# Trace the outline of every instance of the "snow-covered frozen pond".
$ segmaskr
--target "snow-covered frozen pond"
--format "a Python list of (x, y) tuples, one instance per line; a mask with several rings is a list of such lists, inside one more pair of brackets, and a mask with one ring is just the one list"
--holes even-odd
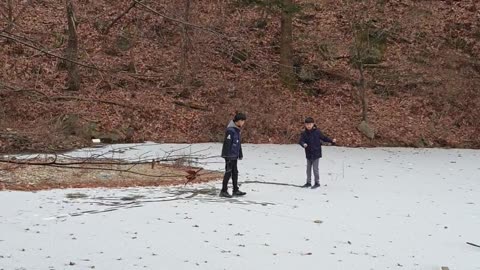
[[(305, 182), (305, 163), (303, 150), (297, 145), (244, 145), (245, 160), (239, 162), (241, 189), (249, 193), (245, 197), (230, 199), (218, 198), (220, 181), (206, 184), (159, 188), (136, 188), (117, 190), (92, 189), (88, 190), (57, 190), (32, 193), (0, 191), (0, 269), (48, 270), (53, 269), (126, 269), (276, 269), (441, 269), (442, 265), (454, 269), (480, 269), (480, 248), (465, 244), (469, 242), (480, 244), (480, 150), (411, 149), (395, 148), (358, 149), (335, 147), (324, 147), (324, 158), (320, 161), (321, 188), (316, 190), (298, 188)], [(143, 158), (163, 155), (162, 150), (182, 148), (182, 145), (166, 145), (144, 144), (116, 153), (116, 157)], [(198, 144), (184, 150), (210, 155), (219, 155), (221, 144)], [(207, 168), (221, 170), (224, 166), (220, 158), (208, 159)], [(86, 197), (70, 199), (66, 195), (75, 192), (85, 193)], [(93, 153), (80, 150), (74, 154)]]

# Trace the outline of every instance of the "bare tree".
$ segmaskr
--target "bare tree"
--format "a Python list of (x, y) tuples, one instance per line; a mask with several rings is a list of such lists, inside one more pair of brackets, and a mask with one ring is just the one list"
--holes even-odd
[(354, 52), (352, 60), (353, 65), (357, 68), (360, 76), (359, 83), (359, 94), (362, 106), (362, 121), (368, 122), (368, 102), (366, 94), (365, 76), (364, 71), (364, 67), (368, 53), (369, 43), (368, 37), (367, 40), (362, 39), (362, 35), (363, 31), (367, 31), (368, 36), (368, 29), (364, 29), (360, 25), (360, 29), (353, 29), (354, 35), (354, 41), (353, 52)]
[(13, 7), (13, 0), (7, 0), (7, 18), (8, 22), (7, 27), (5, 30), (8, 32), (10, 32), (12, 29), (14, 24)]
[[(352, 64), (358, 71), (359, 77), (358, 88), (358, 92), (362, 110), (361, 118), (362, 120), (358, 128), (364, 134), (371, 139), (375, 138), (374, 131), (369, 122), (368, 115), (368, 100), (366, 80), (366, 68), (372, 66), (379, 64), (383, 59), (383, 54), (386, 48), (387, 35), (385, 31), (375, 26), (371, 19), (371, 13), (374, 12), (371, 1), (366, 1), (361, 3), (360, 2), (360, 7), (348, 6), (354, 12), (348, 15), (351, 19), (353, 40), (352, 51), (350, 60)], [(352, 0), (347, 0), (346, 3), (350, 5)]]
[[(190, 94), (189, 88), (187, 84), (187, 77), (188, 62), (189, 42), (190, 44), (189, 35), (189, 26), (185, 24), (182, 24), (182, 57), (180, 65), (179, 75), (178, 76), (183, 86), (183, 90), (179, 96), (188, 97)], [(184, 0), (184, 21), (188, 23), (189, 22), (190, 12), (191, 0)]]
[[(15, 10), (14, 5), (15, 7), (13, 0), (6, 0), (6, 14), (2, 12), (2, 14), (7, 20), (7, 24), (6, 28), (1, 31), (0, 32), (11, 32), (15, 25), (16, 20), (21, 17), (21, 16), (25, 11), (27, 8), (33, 4), (33, 1), (31, 0), (24, 1), (23, 5), (18, 11), (16, 15), (14, 13)], [(17, 6), (19, 5), (17, 2)]]
[(351, 61), (354, 67), (358, 70), (360, 78), (359, 81), (359, 94), (362, 105), (362, 120), (368, 122), (368, 101), (366, 93), (366, 89), (365, 68), (378, 65), (382, 60), (383, 54), (386, 44), (386, 33), (382, 30), (376, 29), (368, 22), (357, 22), (353, 27), (353, 32), (354, 40), (352, 57)]
[(292, 23), (293, 11), (293, 4), (292, 0), (284, 0), (281, 4), (281, 31), (280, 40), (280, 73), (281, 79), (284, 85), (290, 88), (295, 88), (296, 84), (296, 80), (293, 68), (292, 50), (293, 34), (293, 27)]
[(264, 12), (262, 16), (264, 18), (267, 12), (280, 13), (280, 19), (281, 23), (280, 30), (280, 60), (279, 71), (281, 80), (284, 85), (290, 88), (295, 88), (297, 83), (293, 65), (293, 25), (292, 23), (294, 15), (299, 11), (299, 6), (292, 0), (245, 0), (245, 4), (253, 4), (262, 7)]
[(78, 41), (76, 27), (76, 22), (74, 8), (71, 0), (66, 0), (66, 4), (68, 27), (68, 41), (66, 51), (66, 58), (70, 60), (66, 64), (68, 75), (67, 90), (76, 91), (80, 90), (80, 77), (77, 65), (73, 61), (77, 61), (78, 57)]

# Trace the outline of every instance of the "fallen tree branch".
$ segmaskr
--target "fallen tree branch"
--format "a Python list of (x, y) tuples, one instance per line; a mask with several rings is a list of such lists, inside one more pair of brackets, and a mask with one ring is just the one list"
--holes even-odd
[(28, 47), (42, 52), (43, 53), (47, 54), (47, 55), (55, 57), (71, 63), (74, 63), (80, 66), (91, 69), (100, 70), (96, 67), (87, 65), (77, 61), (71, 60), (67, 58), (51, 53), (45, 50), (32, 45), (13, 37), (11, 37), (9, 32), (5, 31), (2, 32), (9, 34), (7, 35), (6, 35), (1, 32), (0, 33), (0, 37), (6, 38), (6, 39), (14, 41)]
[(175, 174), (166, 174), (158, 175), (146, 174), (129, 170), (117, 169), (112, 168), (94, 167), (73, 166), (66, 166), (53, 164), (51, 165), (46, 165), (49, 166), (58, 168), (75, 169), (98, 170), (103, 171), (114, 171), (118, 172), (131, 173), (131, 174), (143, 176), (148, 177), (158, 178), (165, 177), (182, 177), (185, 175)]
[[(86, 171), (113, 172), (113, 174), (109, 173), (112, 177), (122, 177), (123, 174), (128, 174), (122, 178), (131, 179), (135, 186), (138, 181), (145, 180), (146, 177), (159, 180), (162, 178), (174, 178), (185, 186), (197, 180), (203, 180), (202, 177), (219, 176), (218, 172), (212, 171), (205, 171), (201, 167), (185, 164), (185, 162), (192, 162), (203, 157), (195, 154), (203, 150), (192, 151), (188, 154), (171, 155), (186, 148), (182, 148), (166, 151), (164, 156), (159, 158), (141, 157), (132, 161), (125, 159), (104, 158), (110, 153), (122, 152), (122, 150), (133, 149), (132, 146), (110, 149), (102, 153), (93, 154), (85, 157), (78, 157), (55, 153), (55, 152), (22, 157), (18, 158), (14, 157), (6, 157), (0, 158), (0, 171), (7, 173), (6, 177), (0, 177), (0, 184), (4, 184), (7, 186), (0, 186), (0, 189), (20, 187), (26, 184), (32, 189), (42, 188), (43, 184), (49, 186), (48, 179), (44, 184), (40, 181), (38, 186), (34, 183), (27, 182), (31, 177), (35, 178), (35, 174), (38, 170), (33, 168), (32, 175), (26, 179), (20, 175), (18, 179), (15, 169), (24, 170), (27, 166), (40, 167), (40, 171), (50, 168), (54, 168), (59, 170), (63, 173), (79, 170), (80, 176)], [(112, 178), (113, 181), (102, 182), (108, 185), (118, 183), (117, 178)], [(65, 186), (81, 184), (81, 182), (73, 182)], [(159, 169), (155, 167), (156, 163), (163, 164)], [(3, 179), (9, 179), (16, 180), (12, 182), (3, 181)], [(155, 171), (149, 171), (150, 164)], [(182, 163), (177, 165), (175, 161), (181, 161)], [(134, 176), (141, 176), (134, 179)], [(148, 181), (143, 183), (148, 185)], [(55, 174), (56, 170), (51, 173)], [(126, 182), (128, 186), (130, 182)]]
[(6, 93), (13, 93), (28, 92), (32, 92), (42, 96), (42, 98), (50, 100), (75, 100), (89, 102), (101, 103), (124, 107), (133, 109), (133, 105), (125, 104), (113, 101), (98, 99), (85, 98), (74, 96), (49, 96), (46, 94), (37, 90), (31, 89), (17, 89), (13, 87), (3, 84), (1, 85), (12, 90), (8, 92), (3, 92)]
[(391, 68), (391, 66), (384, 64), (364, 64), (362, 65), (366, 68), (372, 68), (387, 69)]
[[(33, 158), (25, 159), (0, 159), (0, 163), (4, 163), (22, 165), (45, 166), (54, 165), (59, 166), (63, 166), (68, 167), (74, 165), (114, 165), (127, 166), (136, 165), (151, 164), (153, 159), (147, 158), (142, 160), (132, 161), (128, 161), (119, 159), (105, 158), (101, 158), (108, 154), (113, 153), (109, 151), (100, 155), (93, 155), (87, 158), (77, 158), (66, 155), (57, 155), (55, 152), (49, 155), (54, 155), (54, 159), (51, 161), (38, 162), (38, 156)], [(175, 162), (179, 160), (185, 160), (185, 155), (170, 155), (170, 154), (163, 158), (155, 158), (153, 161), (156, 163), (162, 163)], [(188, 155), (188, 159), (199, 159), (202, 158), (198, 156)], [(63, 157), (62, 162), (59, 162), (58, 156)]]
[(296, 185), (287, 183), (271, 182), (262, 181), (258, 181), (254, 180), (256, 181), (245, 181), (242, 183), (247, 184), (260, 184), (273, 185), (284, 186), (299, 187), (303, 187), (300, 185)]
[[(156, 178), (165, 177), (185, 177), (189, 181), (193, 181), (200, 175), (198, 174), (203, 168), (195, 170), (190, 169), (186, 171), (187, 175), (181, 174), (161, 174), (157, 175), (138, 172), (132, 170), (136, 165), (147, 164), (153, 162), (149, 160), (130, 162), (129, 161), (113, 160), (111, 162), (93, 161), (88, 158), (82, 161), (64, 162), (59, 162), (55, 153), (52, 160), (49, 160), (41, 162), (37, 161), (38, 158), (24, 160), (14, 159), (0, 159), (0, 163), (13, 164), (17, 165), (40, 166), (52, 167), (66, 169), (98, 170), (103, 171), (112, 171), (126, 173), (143, 176)], [(107, 165), (130, 166), (126, 169), (117, 168), (99, 167), (102, 165)], [(175, 159), (155, 159), (154, 162), (158, 163), (160, 162), (175, 161)]]
[[(41, 48), (47, 51), (52, 51), (47, 48), (46, 48), (40, 44), (39, 43), (39, 42), (29, 38), (28, 37), (15, 34), (16, 33), (9, 32), (8, 34), (13, 37), (15, 37), (24, 40), (28, 41), (35, 46), (38, 46), (36, 47)], [(0, 32), (4, 32), (2, 31), (0, 31)]]
[[(148, 109), (144, 106), (135, 106), (130, 104), (126, 104), (107, 100), (86, 98), (74, 96), (49, 96), (46, 94), (37, 90), (31, 89), (18, 89), (4, 84), (0, 84), (0, 85), (12, 90), (10, 91), (6, 91), (2, 93), (14, 93), (27, 92), (31, 92), (35, 93), (39, 95), (43, 98), (49, 100), (75, 100), (87, 102), (92, 102), (108, 104), (127, 108), (137, 110)], [(193, 103), (189, 102), (177, 101), (172, 102), (177, 105), (197, 110), (206, 111), (211, 111), (208, 107)], [(155, 109), (154, 107), (149, 109)]]
[(412, 41), (408, 39), (392, 33), (391, 32), (387, 32), (389, 38), (397, 42), (403, 42), (408, 44), (412, 44)]
[(15, 159), (16, 160), (10, 160), (0, 159), (0, 163), (6, 163), (20, 165), (26, 165), (43, 166), (47, 166), (52, 165), (57, 163), (57, 156), (55, 153), (54, 158), (52, 161), (44, 162), (32, 162), (31, 160), (23, 161)]
[[(26, 162), (14, 160), (0, 160), (0, 163), (6, 163), (22, 165), (37, 166), (43, 166), (59, 168), (70, 169), (98, 170), (103, 171), (112, 171), (129, 173), (142, 176), (158, 178), (163, 177), (180, 177), (178, 176), (184, 177), (184, 175), (176, 174), (166, 174), (158, 175), (146, 174), (138, 172), (132, 171), (129, 169), (120, 169), (100, 167), (92, 167), (78, 166), (66, 165), (69, 163), (59, 163), (55, 160), (50, 162)], [(96, 165), (94, 164), (103, 165), (129, 165), (127, 164), (122, 164), (110, 163), (106, 164), (96, 163), (80, 163), (79, 165), (83, 164)], [(139, 165), (134, 163), (130, 163), (134, 165)]]
[(177, 105), (193, 109), (198, 110), (204, 111), (208, 111), (211, 110), (207, 107), (200, 105), (189, 102), (177, 101), (172, 102)]
[(333, 57), (333, 59), (337, 60), (344, 59), (348, 59), (352, 57), (349, 55), (340, 55), (342, 56), (337, 56)]
[(467, 244), (472, 246), (480, 248), (480, 245), (475, 244), (470, 242), (466, 242)]
[(126, 104), (119, 103), (114, 101), (103, 100), (99, 99), (94, 99), (84, 98), (72, 96), (52, 96), (54, 97), (49, 97), (49, 99), (56, 100), (75, 100), (88, 102), (92, 102), (108, 104), (117, 106), (129, 108), (133, 109), (133, 106)]

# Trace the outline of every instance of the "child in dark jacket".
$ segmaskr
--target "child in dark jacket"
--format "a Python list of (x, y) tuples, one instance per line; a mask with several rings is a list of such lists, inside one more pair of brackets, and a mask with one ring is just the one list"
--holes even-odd
[[(307, 182), (303, 187), (307, 188), (309, 187), (316, 188), (320, 187), (319, 170), (319, 160), (322, 156), (322, 142), (326, 142), (331, 143), (335, 145), (337, 139), (331, 139), (323, 134), (316, 126), (313, 118), (307, 117), (305, 120), (305, 130), (301, 133), (301, 137), (299, 143), (305, 150), (306, 157), (307, 161)], [(314, 173), (314, 186), (311, 185), (311, 174), (312, 168)]]
[[(239, 190), (238, 181), (238, 174), (237, 161), (243, 159), (243, 154), (241, 144), (241, 130), (246, 120), (246, 115), (242, 113), (237, 113), (234, 118), (227, 127), (225, 135), (224, 142), (222, 149), (222, 156), (225, 160), (225, 173), (222, 186), (222, 189), (220, 193), (220, 197), (225, 197), (229, 198), (233, 196), (242, 196), (246, 194), (246, 193)], [(228, 192), (228, 182), (232, 177), (233, 191), (232, 196)]]

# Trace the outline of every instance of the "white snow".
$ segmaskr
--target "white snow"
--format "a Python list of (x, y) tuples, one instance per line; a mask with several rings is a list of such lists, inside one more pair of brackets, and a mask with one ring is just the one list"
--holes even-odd
[[(305, 161), (302, 148), (295, 145), (244, 145), (245, 160), (239, 162), (241, 189), (249, 193), (244, 198), (224, 199), (218, 197), (220, 182), (197, 185), (157, 188), (52, 190), (33, 193), (0, 191), (0, 269), (116, 269), (276, 269), (439, 269), (443, 266), (461, 270), (480, 269), (480, 248), (465, 244), (467, 242), (480, 243), (480, 150), (460, 150), (385, 148), (372, 149), (325, 147), (320, 166), (322, 188), (315, 190), (294, 187), (305, 183)], [(179, 153), (200, 153), (207, 156), (220, 154), (221, 144), (197, 144), (188, 149), (183, 145), (160, 145), (150, 143), (142, 145), (117, 145), (99, 149), (78, 150), (71, 155), (91, 155), (113, 147), (123, 149), (112, 156), (132, 159), (161, 157), (171, 149), (181, 149)], [(201, 159), (207, 168), (220, 170), (224, 167), (221, 158)], [(68, 199), (65, 194), (83, 192), (87, 198)], [(140, 196), (135, 200), (127, 200), (134, 195)], [(285, 184), (277, 185), (256, 182), (267, 182)]]

